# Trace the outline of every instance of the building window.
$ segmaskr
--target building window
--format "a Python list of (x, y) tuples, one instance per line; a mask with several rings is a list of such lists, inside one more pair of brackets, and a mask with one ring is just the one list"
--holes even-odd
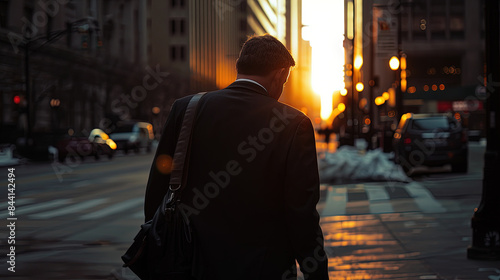
[(170, 48), (170, 57), (171, 61), (185, 61), (187, 57), (186, 54), (186, 47), (182, 45), (172, 45)]
[[(24, 17), (30, 21), (31, 22), (33, 22), (34, 9), (31, 7), (25, 6), (24, 9)], [(31, 30), (32, 26), (30, 25), (26, 25), (26, 28), (25, 32), (29, 34), (33, 34), (34, 30)]]
[(175, 35), (176, 33), (176, 21), (177, 20), (174, 19), (170, 20), (170, 30), (171, 35)]
[(425, 40), (427, 32), (428, 25), (427, 6), (427, 0), (415, 0), (412, 5), (413, 17), (411, 30), (412, 34), (412, 38), (415, 40)]
[(181, 61), (185, 61), (186, 59), (186, 53), (185, 46), (181, 46), (179, 47), (180, 53), (180, 59)]
[(245, 19), (241, 19), (240, 22), (240, 31), (244, 33), (248, 32), (247, 31), (247, 20)]
[(186, 31), (186, 23), (185, 19), (171, 19), (170, 22), (170, 29), (171, 35), (184, 35)]
[(183, 35), (185, 34), (185, 19), (181, 19), (179, 20), (180, 34)]
[(447, 22), (446, 1), (444, 0), (435, 0), (430, 3), (430, 14), (429, 25), (432, 39), (445, 39), (446, 37)]
[(450, 3), (450, 18), (449, 20), (450, 36), (451, 39), (465, 39), (465, 5), (464, 0), (455, 0)]
[(170, 55), (171, 61), (175, 61), (177, 59), (177, 55), (176, 52), (177, 54), (176, 48), (177, 50), (176, 46), (171, 46), (170, 49)]
[(171, 7), (176, 7), (177, 6), (177, 2), (179, 1), (176, 0), (171, 0)]
[(47, 20), (46, 35), (48, 39), (49, 37), (50, 39), (53, 28), (53, 20), (52, 16), (50, 16), (47, 12), (46, 14)]
[(5, 0), (0, 0), (0, 27), (7, 27), (7, 21), (8, 23), (7, 17), (8, 15), (9, 1)]

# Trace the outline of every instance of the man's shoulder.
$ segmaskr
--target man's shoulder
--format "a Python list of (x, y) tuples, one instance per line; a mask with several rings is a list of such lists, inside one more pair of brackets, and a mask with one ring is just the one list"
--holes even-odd
[(273, 112), (281, 112), (291, 117), (293, 116), (293, 117), (299, 121), (308, 120), (310, 121), (309, 117), (303, 112), (300, 110), (288, 104), (280, 102), (276, 102), (274, 109), (273, 107)]

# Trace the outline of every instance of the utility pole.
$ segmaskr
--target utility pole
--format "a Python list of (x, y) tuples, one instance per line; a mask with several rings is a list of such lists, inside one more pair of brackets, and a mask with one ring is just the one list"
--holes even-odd
[[(25, 62), (25, 87), (26, 109), (26, 115), (27, 125), (25, 133), (25, 139), (27, 139), (27, 141), (32, 141), (32, 122), (31, 118), (32, 114), (32, 110), (31, 109), (33, 105), (32, 104), (31, 90), (30, 79), (29, 54), (30, 56), (30, 39), (25, 39), (27, 40), (25, 46), (25, 58), (24, 56)], [(33, 143), (25, 143), (29, 146)]]
[(397, 75), (396, 80), (397, 89), (396, 90), (396, 114), (395, 118), (398, 123), (400, 119), (403, 114), (404, 114), (403, 109), (403, 93), (401, 81), (401, 76), (402, 44), (402, 32), (401, 21), (402, 23), (401, 17), (402, 11), (401, 0), (397, 1), (397, 9), (398, 13), (397, 18), (397, 55), (399, 63), (399, 67), (396, 71)]
[[(35, 52), (42, 47), (55, 41), (64, 35), (70, 34), (78, 30), (77, 28), (81, 25), (88, 24), (90, 31), (94, 30), (99, 32), (99, 25), (98, 21), (92, 18), (86, 18), (67, 23), (67, 27), (65, 30), (55, 31), (48, 35), (43, 35), (33, 38), (31, 36), (25, 35), (25, 44), (24, 63), (25, 87), (26, 109), (27, 125), (25, 133), (26, 147), (33, 147), (35, 140), (33, 137), (33, 128), (35, 121), (36, 112), (34, 112), (34, 103), (35, 101), (34, 94), (31, 90), (30, 69), (30, 54)], [(41, 43), (38, 42), (42, 40), (46, 40)]]
[(500, 174), (500, 134), (499, 130), (500, 122), (500, 55), (499, 0), (485, 0), (485, 29), (486, 79), (487, 83), (486, 85), (488, 96), (486, 103), (487, 145), (484, 160), (484, 171), (482, 195), (481, 201), (479, 207), (475, 209), (471, 222), (472, 230), (472, 246), (467, 249), (467, 257), (471, 259), (490, 260), (500, 260), (500, 188), (498, 184), (498, 174)]

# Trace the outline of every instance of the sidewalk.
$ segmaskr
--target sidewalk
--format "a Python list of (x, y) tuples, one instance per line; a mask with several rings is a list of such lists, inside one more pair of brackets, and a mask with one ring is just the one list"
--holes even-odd
[(466, 249), (471, 243), (470, 215), (459, 213), (427, 214), (417, 213), (394, 213), (392, 214), (337, 216), (326, 217), (322, 219), (322, 230), (332, 234), (325, 234), (325, 244), (329, 257), (330, 279), (458, 279), (500, 279), (500, 261), (478, 261), (466, 259)]
[[(388, 214), (333, 216), (321, 218), (321, 222), (325, 237), (325, 248), (329, 257), (329, 274), (331, 280), (368, 279), (436, 279), (461, 280), (500, 279), (500, 261), (479, 261), (467, 259), (466, 254), (467, 247), (471, 244), (470, 214), (456, 213), (428, 214), (410, 212)], [(112, 273), (116, 280), (139, 280), (129, 269), (117, 268)]]
[[(329, 275), (331, 280), (390, 279), (397, 279), (482, 280), (500, 280), (500, 261), (481, 261), (467, 259), (467, 249), (472, 243), (472, 231), (470, 223), (474, 208), (469, 204), (449, 199), (439, 200), (439, 205), (435, 206), (436, 212), (430, 209), (435, 198), (424, 201), (420, 206), (411, 195), (407, 198), (388, 201), (398, 208), (392, 213), (372, 213), (367, 212), (358, 214), (348, 211), (341, 214), (327, 214), (335, 213), (336, 209), (329, 209), (324, 205), (318, 205), (321, 216), (321, 223), (325, 239), (325, 249), (329, 258)], [(112, 272), (116, 279), (138, 280), (132, 272), (118, 268)], [(357, 209), (368, 209), (371, 202), (366, 200), (353, 203)], [(393, 185), (395, 189), (405, 189), (405, 184), (413, 184), (403, 180)], [(342, 204), (338, 197), (329, 197), (324, 198), (333, 200), (335, 205)], [(419, 211), (412, 203), (422, 207)], [(415, 190), (414, 186), (408, 186), (410, 190)], [(333, 172), (339, 177), (338, 169)], [(345, 173), (346, 177), (353, 174)], [(329, 191), (324, 189), (324, 195)], [(443, 211), (437, 211), (442, 206)]]

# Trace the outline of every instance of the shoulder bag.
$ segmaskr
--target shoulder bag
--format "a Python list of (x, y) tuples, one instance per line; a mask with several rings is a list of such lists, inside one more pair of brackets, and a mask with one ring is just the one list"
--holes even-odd
[(199, 100), (205, 93), (198, 93), (192, 97), (185, 112), (180, 133), (177, 142), (173, 160), (173, 167), (167, 193), (152, 219), (141, 225), (141, 229), (135, 237), (133, 243), (122, 257), (124, 267), (128, 267), (141, 279), (189, 279), (192, 270), (193, 254), (195, 244), (191, 227), (188, 218), (179, 206), (181, 193), (183, 189), (187, 171), (185, 173), (183, 167), (187, 167), (186, 158), (189, 152), (192, 128)]

